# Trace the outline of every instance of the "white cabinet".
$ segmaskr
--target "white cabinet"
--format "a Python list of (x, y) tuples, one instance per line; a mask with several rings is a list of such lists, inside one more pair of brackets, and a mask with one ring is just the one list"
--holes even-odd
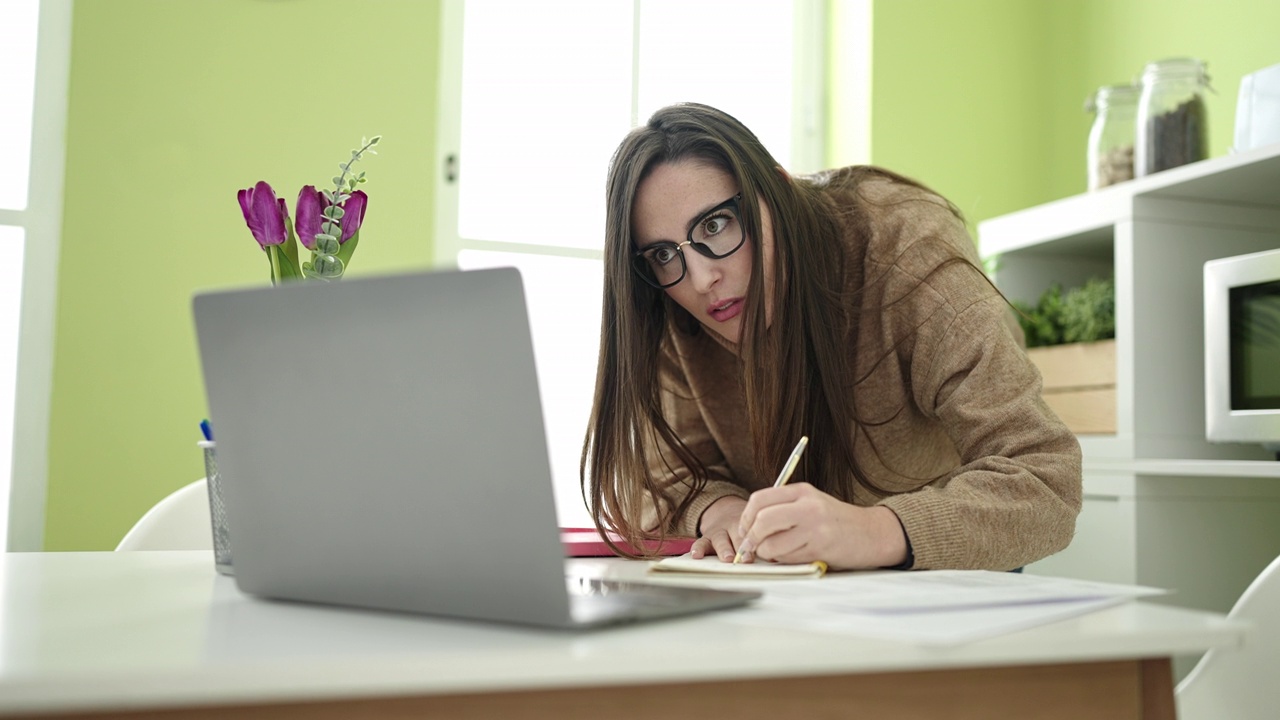
[(1028, 568), (1033, 572), (1166, 587), (1174, 591), (1164, 602), (1226, 613), (1251, 580), (1280, 552), (1280, 461), (1256, 445), (1208, 443), (1205, 438), (1202, 271), (1207, 260), (1280, 247), (1280, 144), (1204, 161), (985, 221), (979, 225), (979, 249), (984, 258), (999, 256), (994, 280), (1008, 298), (1033, 303), (1053, 281), (1072, 288), (1092, 276), (1114, 276), (1116, 292), (1116, 434), (1083, 436), (1085, 503), (1071, 547)]

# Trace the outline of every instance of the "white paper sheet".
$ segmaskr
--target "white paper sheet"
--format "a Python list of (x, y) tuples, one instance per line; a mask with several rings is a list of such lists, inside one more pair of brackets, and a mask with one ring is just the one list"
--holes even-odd
[(813, 580), (795, 580), (782, 584), (728, 578), (714, 586), (763, 590), (766, 595), (751, 608), (724, 616), (736, 622), (859, 635), (926, 645), (954, 645), (1010, 632), (1092, 612), (1137, 598), (1165, 593), (1161, 589), (1024, 574), (978, 571), (840, 573)]

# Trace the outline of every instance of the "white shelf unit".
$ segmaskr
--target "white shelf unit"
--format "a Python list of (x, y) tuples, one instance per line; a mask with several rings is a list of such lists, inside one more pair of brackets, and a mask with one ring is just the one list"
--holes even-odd
[(1054, 281), (1069, 289), (1093, 276), (1114, 278), (1116, 291), (1116, 434), (1083, 436), (1085, 503), (1071, 547), (1028, 568), (1033, 572), (1170, 588), (1168, 603), (1226, 613), (1251, 580), (1280, 552), (1280, 461), (1257, 445), (1209, 443), (1205, 440), (1203, 266), (1207, 260), (1280, 248), (1280, 144), (1203, 161), (979, 223), (979, 252), (985, 258), (998, 257), (995, 281), (1008, 298), (1033, 304)]

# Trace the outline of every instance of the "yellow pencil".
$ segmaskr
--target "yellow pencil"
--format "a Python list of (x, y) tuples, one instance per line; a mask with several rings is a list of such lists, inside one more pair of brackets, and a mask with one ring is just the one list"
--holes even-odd
[[(802, 436), (785, 463), (773, 486), (774, 487), (780, 487), (786, 484), (792, 475), (808, 443), (808, 436)], [(742, 557), (742, 551), (740, 548), (736, 553), (732, 564), (740, 564)]]

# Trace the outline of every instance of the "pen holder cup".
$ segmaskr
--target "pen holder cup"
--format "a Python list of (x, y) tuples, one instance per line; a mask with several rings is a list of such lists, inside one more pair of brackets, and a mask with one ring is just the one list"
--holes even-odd
[(225, 575), (233, 575), (231, 548), (227, 523), (222, 484), (216, 457), (216, 443), (212, 441), (202, 441), (197, 444), (203, 449), (207, 488), (211, 518), (211, 526), (216, 570)]

